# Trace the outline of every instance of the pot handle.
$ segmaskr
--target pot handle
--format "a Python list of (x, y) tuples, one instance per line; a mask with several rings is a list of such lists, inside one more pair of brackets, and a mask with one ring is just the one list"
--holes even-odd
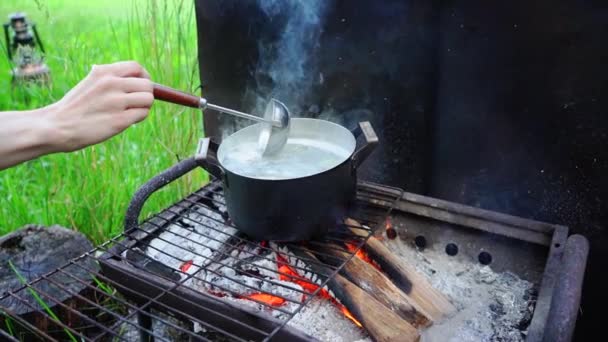
[(217, 150), (220, 146), (209, 138), (203, 138), (199, 140), (196, 152), (194, 158), (197, 163), (215, 177), (221, 180), (225, 180), (225, 176), (226, 172), (217, 159)]
[(366, 121), (364, 122), (360, 122), (358, 126), (354, 129), (353, 134), (357, 137), (363, 133), (365, 140), (365, 144), (356, 150), (353, 154), (351, 158), (353, 162), (353, 167), (358, 168), (367, 157), (371, 154), (378, 144), (378, 138), (370, 122)]

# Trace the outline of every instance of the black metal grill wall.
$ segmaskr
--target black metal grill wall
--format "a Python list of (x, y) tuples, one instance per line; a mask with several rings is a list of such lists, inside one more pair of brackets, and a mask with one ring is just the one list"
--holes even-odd
[[(607, 301), (602, 289), (608, 284), (602, 279), (602, 261), (607, 259), (608, 191), (608, 24), (608, 5), (605, 1), (517, 0), (502, 3), (482, 1), (322, 0), (301, 1), (289, 0), (196, 0), (199, 37), (199, 58), (203, 93), (215, 103), (246, 109), (255, 108), (255, 95), (279, 95), (300, 116), (329, 118), (351, 127), (359, 119), (369, 119), (380, 135), (381, 147), (366, 164), (361, 177), (418, 192), (485, 208), (570, 226), (573, 231), (585, 234), (592, 241), (589, 269), (583, 296), (583, 310), (586, 314), (577, 327), (577, 337), (582, 340), (594, 332), (593, 317)], [(262, 65), (269, 59), (277, 58), (284, 34), (292, 29), (294, 13), (305, 17), (295, 22), (305, 29), (305, 35), (296, 35), (302, 54), (289, 60), (305, 68), (304, 80), (293, 89), (276, 89), (284, 85)], [(204, 117), (206, 135), (218, 136), (237, 127), (232, 119), (210, 113)], [(316, 24), (304, 22), (311, 8), (318, 10), (317, 30), (307, 26)], [(302, 2), (313, 7), (302, 9)]]

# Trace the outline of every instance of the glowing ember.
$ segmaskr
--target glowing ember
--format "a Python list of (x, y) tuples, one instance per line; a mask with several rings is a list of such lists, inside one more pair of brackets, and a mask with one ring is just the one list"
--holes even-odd
[(251, 299), (273, 306), (282, 306), (286, 301), (285, 299), (280, 297), (271, 295), (266, 293), (256, 293), (248, 295), (239, 298), (247, 299)]
[(259, 246), (257, 250), (257, 254), (260, 255), (262, 255), (266, 253), (268, 248), (268, 241), (264, 240), (259, 242)]
[(187, 272), (190, 267), (192, 266), (193, 262), (193, 260), (187, 260), (189, 261), (185, 261), (180, 267), (180, 271), (185, 272)]
[[(359, 249), (356, 253), (356, 257), (368, 263), (378, 270), (381, 271), (381, 269), (379, 265), (374, 261), (372, 259), (363, 249)], [(349, 251), (352, 252), (356, 251), (357, 249), (356, 245), (351, 243), (346, 243), (346, 246)]]
[[(237, 298), (242, 299), (254, 300), (265, 304), (271, 306), (281, 306), (286, 303), (286, 299), (266, 293), (259, 292), (261, 293), (255, 293), (247, 295), (233, 295)], [(228, 295), (225, 293), (211, 290), (207, 290), (208, 293), (217, 297), (225, 297)]]
[(390, 217), (391, 216), (387, 217), (385, 225), (386, 233), (387, 237), (392, 240), (396, 238), (397, 237), (397, 233), (395, 229), (394, 230)]
[[(309, 281), (304, 280), (295, 269), (288, 265), (287, 259), (278, 253), (277, 254), (277, 263), (279, 267), (279, 276), (280, 280), (292, 282), (299, 285), (308, 292), (311, 293), (319, 289), (318, 296), (328, 300), (339, 308), (342, 313), (356, 325), (359, 327), (363, 327), (361, 323), (357, 320), (347, 308), (330, 295), (328, 291), (322, 288), (319, 290), (320, 286)], [(307, 298), (303, 295), (302, 302)]]

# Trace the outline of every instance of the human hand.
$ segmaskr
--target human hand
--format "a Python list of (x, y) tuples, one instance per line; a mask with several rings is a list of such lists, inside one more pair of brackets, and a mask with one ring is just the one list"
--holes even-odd
[(47, 108), (45, 118), (53, 133), (52, 148), (55, 152), (67, 152), (77, 150), (106, 140), (123, 131), (132, 125), (145, 119), (154, 100), (152, 83), (146, 70), (136, 62), (119, 62), (112, 64), (93, 66), (91, 72), (59, 101)]

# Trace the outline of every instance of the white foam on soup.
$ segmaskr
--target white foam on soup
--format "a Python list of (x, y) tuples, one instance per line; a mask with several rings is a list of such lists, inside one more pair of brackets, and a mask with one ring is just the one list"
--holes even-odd
[(232, 172), (247, 177), (272, 180), (289, 179), (309, 176), (326, 171), (340, 164), (350, 156), (350, 152), (344, 148), (328, 142), (314, 139), (300, 138), (289, 138), (281, 151), (271, 156), (262, 156), (256, 144), (235, 144), (226, 149), (223, 153), (223, 157), (220, 161), (223, 167)]

